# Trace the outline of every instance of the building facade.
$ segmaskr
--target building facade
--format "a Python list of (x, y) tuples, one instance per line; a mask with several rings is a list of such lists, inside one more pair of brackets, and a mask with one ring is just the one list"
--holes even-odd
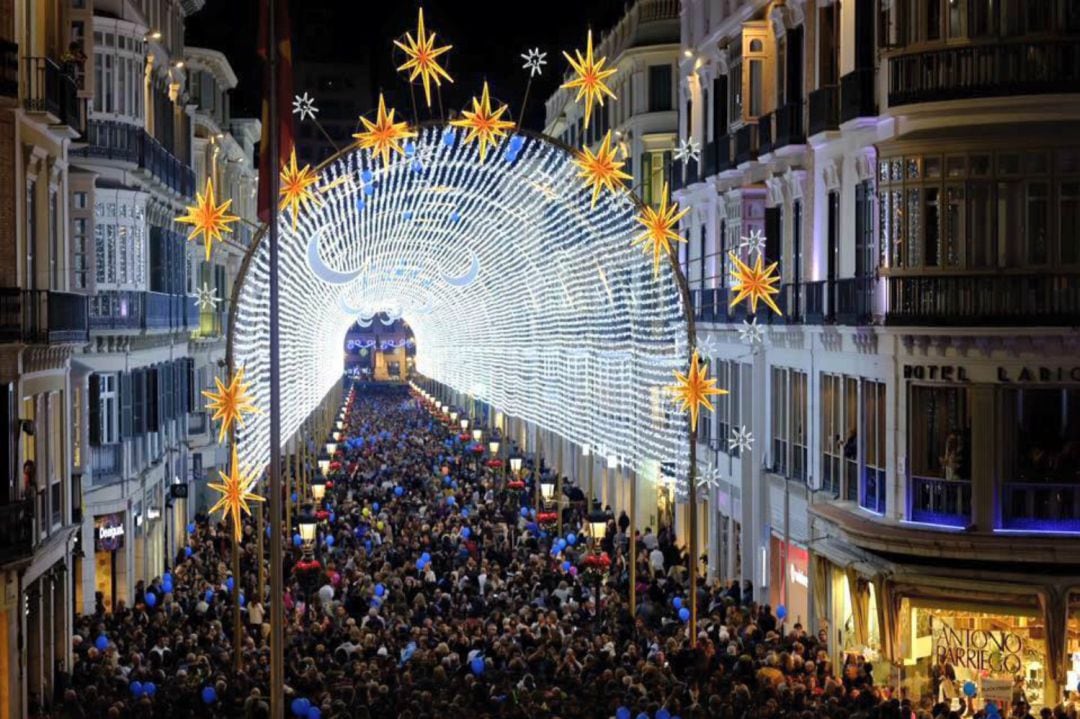
[[(1054, 704), (1080, 677), (1080, 573), (1070, 551), (1080, 530), (1080, 437), (1076, 326), (1080, 323), (1078, 203), (1080, 11), (1074, 2), (967, 0), (792, 0), (768, 2), (683, 1), (679, 132), (700, 142), (701, 159), (675, 165), (676, 199), (689, 208), (680, 258), (691, 286), (700, 340), (722, 385), (731, 390), (699, 432), (699, 458), (721, 477), (698, 510), (714, 578), (754, 582), (757, 599), (783, 605), (790, 620), (828, 633), (836, 661), (855, 653), (889, 665), (889, 679), (915, 698), (934, 697), (933, 664), (951, 663), (961, 681), (975, 681), (982, 699), (1010, 689), (1020, 676), (1032, 705)], [(753, 231), (764, 233), (764, 258), (779, 263), (781, 316), (759, 311), (764, 341), (751, 344), (738, 331), (750, 317), (742, 305), (731, 309), (729, 252), (750, 260)], [(756, 438), (747, 452), (728, 441), (741, 426)]]

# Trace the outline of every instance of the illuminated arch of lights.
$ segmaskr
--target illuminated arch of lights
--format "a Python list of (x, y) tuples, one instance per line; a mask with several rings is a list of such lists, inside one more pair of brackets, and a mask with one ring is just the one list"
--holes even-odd
[[(279, 224), (282, 438), (289, 438), (342, 375), (342, 349), (348, 327), (383, 313), (404, 318), (415, 334), (417, 370), (423, 375), (559, 435), (649, 479), (672, 482), (687, 453), (687, 420), (665, 389), (689, 356), (686, 307), (670, 262), (655, 277), (652, 261), (630, 242), (642, 229), (634, 219), (640, 210), (632, 194), (604, 192), (594, 208), (589, 187), (579, 179), (572, 150), (547, 137), (521, 131), (502, 140), (480, 161), (477, 143), (465, 144), (463, 132), (444, 125), (426, 126), (389, 165), (355, 146), (338, 154), (321, 168), (319, 202), (301, 208), (295, 219), (285, 210)], [(259, 241), (249, 250), (235, 296), (230, 337), (233, 367), (243, 368), (256, 406), (269, 408), (269, 338), (268, 243)], [(251, 415), (237, 436), (242, 462), (262, 467), (268, 461), (269, 412)]]

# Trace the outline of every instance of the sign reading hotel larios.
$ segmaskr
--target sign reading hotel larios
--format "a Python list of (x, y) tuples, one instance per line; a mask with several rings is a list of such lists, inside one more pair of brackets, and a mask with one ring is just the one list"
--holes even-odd
[(937, 660), (951, 664), (955, 667), (981, 672), (987, 671), (993, 674), (1015, 674), (1021, 672), (1023, 665), (1023, 639), (1017, 634), (1006, 631), (971, 629), (956, 629), (942, 622), (937, 624), (933, 636), (934, 654)]

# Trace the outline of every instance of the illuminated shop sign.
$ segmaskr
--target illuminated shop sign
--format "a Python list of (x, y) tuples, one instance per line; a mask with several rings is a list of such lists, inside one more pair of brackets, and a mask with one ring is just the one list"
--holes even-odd
[(1019, 635), (1011, 632), (974, 629), (956, 629), (947, 624), (940, 623), (934, 634), (934, 654), (939, 662), (951, 664), (955, 667), (979, 672), (986, 671), (995, 674), (1016, 674), (1022, 672), (1024, 641)]

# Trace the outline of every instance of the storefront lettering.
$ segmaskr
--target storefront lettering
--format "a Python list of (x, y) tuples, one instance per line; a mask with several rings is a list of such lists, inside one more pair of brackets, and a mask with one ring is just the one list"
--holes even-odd
[(1056, 368), (1040, 367), (1022, 367), (1013, 379), (1008, 368), (1004, 367), (997, 367), (997, 379), (1001, 382), (1063, 382), (1067, 381), (1080, 382), (1080, 366), (1068, 368), (1060, 367)]
[(965, 368), (961, 366), (941, 365), (904, 365), (903, 373), (904, 379), (949, 381), (964, 382), (968, 381), (968, 376)]
[(106, 540), (115, 538), (124, 535), (124, 529), (122, 525), (118, 525), (99, 528), (99, 540)]
[(795, 564), (789, 564), (790, 579), (794, 583), (808, 588), (808, 575), (796, 567)]
[(1023, 639), (1013, 632), (970, 629), (956, 629), (944, 623), (934, 636), (934, 649), (937, 660), (961, 668), (979, 672), (986, 671), (998, 674), (1004, 673), (1013, 674), (1021, 672), (1023, 665)]

